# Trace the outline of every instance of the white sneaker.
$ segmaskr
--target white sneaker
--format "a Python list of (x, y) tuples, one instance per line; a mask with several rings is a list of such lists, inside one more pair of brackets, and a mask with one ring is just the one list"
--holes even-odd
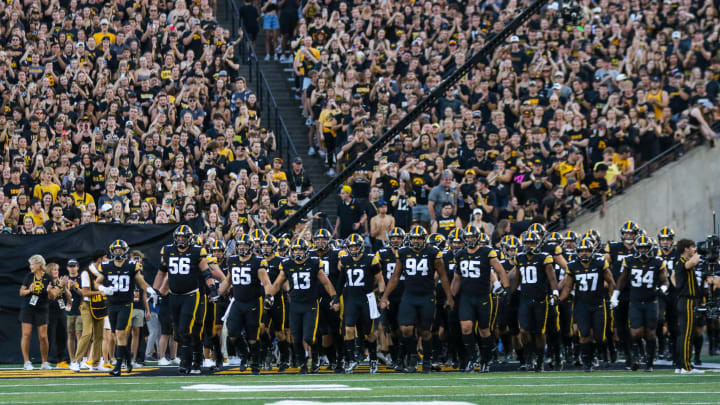
[(179, 358), (180, 357), (176, 357), (170, 361), (173, 365), (180, 365), (181, 362)]
[(157, 366), (168, 366), (172, 363), (166, 358), (164, 357), (160, 359), (157, 364), (159, 365)]
[(92, 366), (91, 371), (98, 372), (108, 372), (112, 369), (105, 366), (101, 363), (97, 367), (93, 367)]
[(681, 370), (681, 374), (704, 374), (704, 370), (701, 370), (694, 368), (689, 370), (683, 369)]
[(279, 60), (281, 64), (285, 64), (288, 63), (288, 59), (286, 55), (282, 55)]
[(334, 177), (338, 174), (333, 169), (329, 169), (325, 174), (329, 177)]
[(83, 360), (80, 364), (80, 369), (90, 369), (91, 367), (91, 366), (90, 362), (85, 359), (83, 359)]
[(205, 358), (203, 361), (202, 367), (205, 368), (210, 368), (214, 366), (215, 364), (215, 362), (213, 360)]
[(266, 53), (266, 57), (265, 55), (264, 61), (270, 61), (271, 57), (272, 56), (268, 53), (267, 55)]
[(30, 363), (29, 361), (24, 363), (24, 370), (29, 371), (34, 370), (34, 368), (31, 362)]
[(314, 156), (316, 153), (315, 148), (312, 146), (310, 146), (308, 150), (308, 156)]
[(230, 358), (228, 362), (229, 365), (232, 366), (239, 366), (241, 363), (240, 359), (236, 356), (235, 356), (231, 358)]
[(279, 61), (279, 57), (277, 53), (275, 53), (273, 57), (274, 61)]
[(132, 368), (136, 369), (143, 368), (144, 366), (144, 365), (139, 363), (135, 361), (132, 361)]
[(80, 364), (77, 362), (72, 362), (70, 365), (70, 370), (74, 372), (79, 372), (80, 370)]
[(47, 362), (43, 362), (40, 368), (42, 370), (51, 370), (54, 368)]
[(317, 152), (320, 157), (324, 159), (326, 158), (327, 154), (325, 150), (318, 148)]

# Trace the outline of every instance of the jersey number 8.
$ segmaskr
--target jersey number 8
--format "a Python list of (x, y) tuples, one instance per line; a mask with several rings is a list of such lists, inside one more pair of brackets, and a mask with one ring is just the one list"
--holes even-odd
[(190, 273), (190, 257), (178, 257), (174, 256), (169, 258), (169, 261), (168, 265), (170, 274), (178, 274), (185, 275)]

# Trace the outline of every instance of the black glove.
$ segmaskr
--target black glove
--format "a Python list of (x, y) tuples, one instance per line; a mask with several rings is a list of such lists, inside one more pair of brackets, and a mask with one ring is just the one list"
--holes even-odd
[(217, 302), (220, 298), (218, 290), (218, 288), (216, 285), (212, 285), (214, 286), (209, 287), (209, 293), (210, 301), (213, 302)]
[(266, 294), (264, 298), (263, 305), (264, 309), (266, 310), (270, 310), (274, 304), (274, 296), (269, 294)]
[(331, 307), (336, 304), (339, 304), (339, 298), (337, 294), (331, 297), (330, 304)]

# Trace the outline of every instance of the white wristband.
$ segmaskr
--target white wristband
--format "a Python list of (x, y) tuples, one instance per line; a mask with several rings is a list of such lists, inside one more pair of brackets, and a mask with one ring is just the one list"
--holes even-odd
[(498, 289), (498, 288), (502, 287), (502, 285), (499, 281), (495, 281), (493, 284), (494, 289)]
[(617, 300), (620, 294), (620, 291), (619, 290), (615, 290), (613, 293), (612, 298), (613, 300)]

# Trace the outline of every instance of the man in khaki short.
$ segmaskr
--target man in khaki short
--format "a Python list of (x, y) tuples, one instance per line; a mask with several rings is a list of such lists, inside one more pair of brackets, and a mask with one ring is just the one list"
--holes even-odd
[(64, 295), (66, 300), (67, 340), (67, 345), (71, 366), (83, 359), (78, 359), (75, 357), (76, 343), (79, 342), (83, 331), (82, 319), (80, 309), (83, 299), (81, 287), (81, 277), (79, 274), (79, 262), (75, 259), (71, 259), (67, 261), (68, 281)]

